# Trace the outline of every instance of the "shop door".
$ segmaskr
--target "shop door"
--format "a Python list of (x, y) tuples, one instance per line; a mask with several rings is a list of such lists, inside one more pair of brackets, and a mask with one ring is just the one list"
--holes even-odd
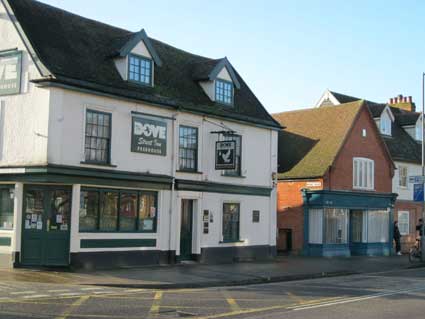
[(24, 194), (23, 216), (21, 262), (24, 265), (37, 266), (67, 266), (69, 263), (69, 250), (71, 202), (71, 194), (70, 190), (63, 189), (39, 188), (31, 187), (25, 189)]
[(188, 260), (192, 259), (192, 239), (193, 217), (193, 200), (189, 200), (183, 199), (181, 203), (181, 220), (180, 243), (180, 260)]

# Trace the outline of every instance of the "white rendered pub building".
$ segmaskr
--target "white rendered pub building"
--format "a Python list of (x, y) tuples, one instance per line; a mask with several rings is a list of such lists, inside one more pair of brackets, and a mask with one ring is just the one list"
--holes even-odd
[(103, 267), (166, 263), (189, 260), (208, 263), (271, 258), (275, 253), (276, 229), (276, 195), (274, 178), (277, 167), (277, 137), (280, 126), (274, 121), (226, 58), (216, 60), (189, 53), (148, 37), (145, 31), (131, 32), (95, 21), (31, 0), (0, 0), (0, 206), (0, 261), (3, 266), (50, 266)]

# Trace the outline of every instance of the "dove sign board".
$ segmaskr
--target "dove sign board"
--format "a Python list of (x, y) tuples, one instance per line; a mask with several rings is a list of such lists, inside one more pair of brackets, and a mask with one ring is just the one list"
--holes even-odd
[(21, 73), (22, 53), (19, 51), (15, 51), (11, 53), (0, 54), (0, 96), (5, 95), (19, 94), (21, 89)]
[(144, 153), (162, 156), (166, 156), (167, 138), (167, 123), (163, 121), (159, 120), (155, 120), (150, 118), (140, 117), (133, 117), (132, 122), (132, 134), (131, 151), (133, 152)]
[(216, 143), (216, 162), (215, 166), (216, 170), (230, 170), (235, 169), (236, 157), (236, 141), (219, 141), (217, 142)]

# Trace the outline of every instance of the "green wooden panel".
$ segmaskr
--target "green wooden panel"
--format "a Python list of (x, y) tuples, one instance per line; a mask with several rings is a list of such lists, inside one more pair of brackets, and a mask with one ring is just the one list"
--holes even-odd
[(156, 239), (84, 239), (80, 241), (80, 248), (111, 248), (144, 247), (156, 247)]
[(0, 246), (11, 246), (11, 238), (9, 237), (0, 237)]

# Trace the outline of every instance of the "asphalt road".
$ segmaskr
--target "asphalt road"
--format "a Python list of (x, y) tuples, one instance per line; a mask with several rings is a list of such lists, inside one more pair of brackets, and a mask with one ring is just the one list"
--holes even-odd
[(408, 270), (290, 282), (236, 287), (201, 289), (159, 290), (131, 289), (34, 283), (14, 282), (0, 283), (0, 319), (19, 318), (56, 318), (60, 319), (103, 318), (206, 318), (295, 318), (384, 318), (388, 319), (395, 318), (424, 318), (425, 310), (425, 268)]

